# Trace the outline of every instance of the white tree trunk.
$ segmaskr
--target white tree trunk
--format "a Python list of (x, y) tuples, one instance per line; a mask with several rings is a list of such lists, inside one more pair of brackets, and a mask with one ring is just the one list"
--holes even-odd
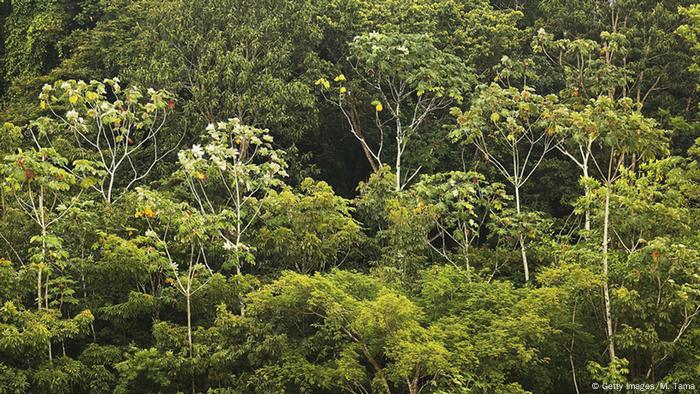
[(40, 222), (42, 238), (42, 253), (43, 257), (38, 267), (37, 282), (37, 301), (38, 309), (41, 310), (42, 308), (42, 277), (43, 269), (46, 264), (47, 250), (46, 239), (47, 233), (47, 229), (44, 212), (44, 196), (43, 187), (41, 187), (39, 192), (38, 201), (38, 205)]
[[(529, 269), (526, 252), (525, 241), (523, 234), (519, 234), (519, 241), (524, 272), (525, 282), (529, 282)], [(514, 186), (515, 190), (516, 207), (516, 211), (519, 216), (521, 212), (520, 195), (519, 190), (519, 186), (516, 178)]]
[[(585, 218), (584, 229), (589, 232), (590, 229), (591, 222), (590, 215), (590, 208), (587, 206), (585, 210)], [(589, 158), (585, 157), (582, 164), (583, 175), (585, 180), (589, 177), (588, 164), (588, 159)], [(590, 193), (590, 189), (587, 182), (584, 188), (585, 197), (588, 198)]]
[(402, 154), (403, 138), (403, 134), (400, 118), (399, 107), (397, 104), (396, 139), (397, 146), (396, 149), (396, 161), (395, 165), (396, 185), (396, 192), (401, 191), (402, 187), (401, 182), (401, 170), (402, 162), (401, 164)]
[(463, 250), (466, 266), (467, 271), (471, 270), (470, 269), (469, 250), (469, 236), (468, 223), (467, 225), (466, 223), (462, 225), (463, 229), (464, 240), (463, 243)]
[(190, 358), (194, 357), (193, 356), (193, 348), (192, 331), (191, 314), (192, 316), (191, 309), (191, 295), (189, 291), (185, 294), (187, 307), (187, 322), (188, 342), (188, 346)]
[(609, 222), (610, 186), (609, 182), (606, 186), (606, 193), (604, 211), (604, 216), (603, 239), (602, 245), (603, 257), (603, 266), (604, 280), (603, 285), (605, 308), (606, 328), (606, 332), (608, 340), (608, 346), (611, 362), (615, 360), (615, 349), (613, 337), (613, 325), (612, 320), (608, 281), (608, 266)]

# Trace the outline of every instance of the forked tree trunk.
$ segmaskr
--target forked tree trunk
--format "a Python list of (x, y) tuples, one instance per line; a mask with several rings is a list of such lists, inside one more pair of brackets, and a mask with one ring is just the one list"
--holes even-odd
[(371, 152), (371, 150), (368, 145), (364, 138), (363, 134), (361, 130), (361, 123), (358, 115), (354, 105), (351, 106), (350, 115), (348, 118), (351, 123), (351, 127), (355, 132), (359, 141), (364, 154), (370, 165), (374, 173), (378, 172), (381, 163), (377, 163)]
[(391, 390), (387, 380), (384, 374), (384, 372), (380, 364), (376, 360), (370, 353), (365, 344), (362, 344), (363, 348), (363, 352), (375, 371), (383, 387), (386, 394), (391, 394)]

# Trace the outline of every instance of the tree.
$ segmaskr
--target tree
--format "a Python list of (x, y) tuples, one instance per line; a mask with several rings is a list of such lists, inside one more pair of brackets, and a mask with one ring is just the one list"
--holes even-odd
[[(303, 346), (295, 348), (297, 354), (279, 359), (297, 379), (308, 379), (312, 385), (326, 389), (337, 389), (359, 393), (378, 391), (390, 394), (405, 387), (410, 393), (415, 394), (439, 381), (441, 376), (451, 370), (444, 345), (435, 339), (435, 332), (421, 324), (422, 314), (420, 308), (404, 296), (363, 275), (340, 271), (336, 271), (327, 276), (316, 275), (309, 277), (294, 273), (283, 274), (279, 279), (251, 295), (250, 317), (274, 323), (274, 327), (288, 330), (289, 340)], [(329, 335), (338, 339), (326, 345), (335, 348), (340, 357), (327, 358), (322, 351), (315, 365), (298, 357), (321, 349), (314, 349), (314, 341), (322, 345)], [(295, 329), (303, 319), (313, 322), (311, 331)]]
[[(437, 48), (428, 35), (370, 33), (356, 37), (350, 45), (350, 68), (358, 82), (350, 81), (350, 87), (345, 86), (347, 81), (343, 73), (333, 79), (340, 86), (331, 90), (331, 83), (323, 77), (315, 82), (321, 86), (324, 96), (339, 108), (348, 124), (352, 134), (359, 142), (372, 169), (376, 172), (382, 166), (385, 159), (382, 153), (385, 143), (389, 144), (393, 136), (395, 153), (392, 164), (396, 175), (396, 191), (402, 190), (421, 170), (420, 165), (411, 172), (402, 172), (404, 152), (417, 133), (426, 133), (433, 116), (455, 103), (460, 103), (471, 85), (473, 78), (472, 70), (466, 66), (455, 56)], [(373, 147), (364, 132), (364, 122), (360, 117), (360, 109), (366, 96), (372, 97), (370, 104), (374, 107), (374, 125), (378, 134), (372, 137), (376, 142)]]
[[(54, 264), (65, 264), (67, 255), (62, 248), (61, 237), (52, 233), (52, 228), (74, 208), (81, 203), (79, 198), (82, 191), (90, 185), (97, 171), (91, 162), (84, 160), (78, 160), (72, 163), (72, 168), (68, 167), (68, 161), (52, 148), (40, 147), (26, 151), (20, 149), (16, 154), (4, 156), (5, 190), (12, 194), (17, 205), (39, 228), (39, 234), (34, 236), (29, 241), (36, 246), (30, 259), (37, 270), (36, 295), (37, 309), (49, 308), (49, 286), (48, 277), (43, 279), (43, 274), (46, 269), (50, 275)], [(35, 129), (42, 134), (46, 133), (46, 129), (52, 127), (51, 123), (43, 119), (29, 126), (30, 134), (35, 135)], [(82, 182), (77, 185), (75, 173), (84, 177)], [(76, 186), (79, 186), (75, 195), (70, 192)]]
[[(118, 185), (127, 191), (138, 182), (147, 177), (156, 165), (177, 148), (180, 141), (164, 141), (162, 130), (166, 122), (168, 114), (175, 106), (175, 98), (168, 91), (150, 89), (146, 92), (135, 86), (122, 90), (119, 79), (107, 79), (102, 82), (94, 81), (56, 81), (53, 86), (45, 85), (40, 96), (42, 108), (48, 108), (57, 120), (65, 126), (67, 132), (74, 135), (78, 146), (87, 150), (86, 155), (95, 158), (105, 176), (91, 186), (100, 193), (105, 202), (112, 203), (115, 199), (114, 192)], [(58, 114), (64, 108), (68, 108), (66, 114)]]
[[(522, 187), (532, 176), (548, 152), (555, 148), (554, 129), (553, 124), (558, 112), (557, 97), (553, 95), (541, 96), (535, 93), (533, 89), (525, 85), (522, 90), (512, 86), (502, 87), (495, 83), (482, 87), (467, 113), (455, 108), (451, 111), (457, 119), (457, 127), (451, 134), (453, 140), (473, 144), (479, 152), (514, 188), (516, 214), (521, 215), (521, 200), (520, 191)], [(529, 282), (529, 272), (524, 235), (520, 233), (519, 240), (525, 280)]]
[(254, 257), (247, 239), (254, 223), (259, 219), (264, 198), (270, 190), (283, 185), (281, 178), (287, 176), (286, 169), (287, 165), (283, 158), (283, 152), (272, 147), (273, 139), (268, 130), (264, 130), (242, 124), (239, 119), (229, 119), (228, 121), (211, 124), (207, 127), (210, 142), (203, 148), (196, 143), (191, 149), (180, 151), (178, 155), (181, 167), (181, 173), (195, 205), (201, 213), (219, 215), (226, 225), (220, 229), (219, 236), (224, 242), (224, 248), (231, 253), (227, 266), (235, 268), (239, 276), (243, 263), (254, 264)]
[[(487, 226), (487, 221), (491, 220), (503, 210), (509, 199), (502, 184), (498, 183), (489, 184), (481, 174), (474, 172), (452, 172), (425, 176), (413, 187), (413, 191), (417, 196), (418, 200), (427, 207), (434, 224), (437, 235), (426, 240), (429, 246), (447, 260), (456, 265), (449, 255), (447, 245), (456, 244), (457, 253), (464, 261), (466, 269), (470, 270), (469, 254), (471, 245), (477, 242), (483, 236), (482, 232)], [(441, 238), (441, 248), (433, 247), (433, 243), (436, 238)]]
[[(594, 142), (601, 137), (598, 132), (599, 130), (593, 118), (588, 113), (573, 111), (565, 115), (565, 120), (555, 127), (559, 141), (555, 146), (562, 154), (575, 163), (582, 173), (582, 182), (584, 185), (584, 196), (590, 195), (590, 188), (586, 180), (590, 177), (590, 170), (591, 160), (594, 160)], [(591, 228), (591, 217), (590, 209), (586, 208), (584, 214), (584, 230), (589, 231)]]
[[(15, 363), (19, 360), (33, 364), (42, 359), (41, 349), (48, 349), (49, 368), (53, 368), (54, 358), (52, 351), (52, 343), (58, 340), (62, 342), (68, 339), (78, 338), (87, 333), (91, 322), (94, 318), (89, 310), (82, 311), (71, 319), (63, 319), (57, 310), (49, 310), (33, 311), (27, 310), (8, 301), (0, 309), (0, 325), (3, 329), (3, 336), (0, 340), (0, 352), (3, 356), (4, 361)], [(63, 350), (63, 357), (66, 357), (64, 345)], [(45, 380), (51, 382), (50, 378)], [(40, 374), (36, 374), (37, 379)]]
[(601, 156), (598, 160), (594, 154), (592, 157), (600, 179), (599, 183), (591, 179), (586, 181), (591, 192), (588, 199), (602, 205), (602, 216), (601, 220), (602, 234), (601, 250), (604, 281), (603, 286), (605, 306), (606, 331), (608, 338), (608, 350), (611, 361), (615, 361), (615, 347), (613, 337), (613, 319), (611, 313), (609, 289), (609, 269), (610, 217), (611, 200), (613, 183), (621, 176), (623, 169), (629, 168), (634, 165), (634, 158), (630, 161), (630, 156), (635, 155), (639, 158), (649, 158), (666, 152), (666, 140), (663, 130), (658, 129), (655, 121), (644, 117), (635, 107), (631, 99), (613, 100), (606, 96), (602, 96), (591, 102), (586, 114), (597, 129), (594, 133), (601, 136), (597, 140), (600, 144), (597, 150)]
[(255, 242), (260, 257), (267, 261), (274, 269), (292, 268), (301, 273), (309, 273), (315, 271), (326, 271), (346, 263), (349, 256), (362, 240), (361, 227), (351, 216), (352, 208), (349, 201), (334, 194), (332, 188), (324, 182), (316, 182), (307, 177), (302, 183), (298, 193), (287, 187), (280, 192), (271, 191), (262, 202), (262, 212), (260, 216), (260, 227), (257, 231)]
[[(176, 203), (169, 200), (159, 193), (139, 188), (139, 206), (135, 215), (146, 220), (148, 229), (145, 235), (152, 240), (152, 244), (160, 253), (161, 257), (166, 261), (171, 273), (170, 282), (185, 298), (186, 306), (188, 355), (191, 359), (195, 357), (192, 335), (193, 330), (192, 321), (192, 296), (203, 289), (212, 279), (214, 272), (208, 261), (205, 246), (212, 242), (212, 238), (216, 236), (216, 230), (221, 226), (213, 216), (202, 214), (185, 203)], [(195, 393), (194, 372), (192, 378), (192, 392)]]
[(534, 52), (543, 55), (543, 60), (554, 66), (554, 77), (563, 80), (565, 87), (559, 94), (574, 101), (594, 98), (603, 94), (616, 99), (628, 97), (650, 108), (657, 107), (671, 108), (674, 113), (688, 113), (688, 103), (694, 100), (688, 78), (687, 68), (689, 64), (686, 47), (673, 34), (682, 20), (677, 8), (684, 5), (685, 1), (662, 3), (647, 1), (636, 2), (618, 1), (582, 1), (568, 4), (550, 3), (538, 5), (545, 14), (556, 15), (550, 18), (542, 18), (536, 25), (539, 29), (532, 45)]
[[(689, 68), (690, 73), (698, 74), (700, 71), (700, 6), (696, 5), (690, 5), (692, 6), (679, 8), (680, 13), (688, 19), (688, 23), (679, 26), (675, 33), (681, 36), (689, 45), (692, 49), (692, 63)], [(696, 88), (700, 88), (700, 85), (696, 85)]]
[[(642, 378), (649, 379), (667, 368), (679, 369), (686, 362), (683, 349), (689, 329), (700, 314), (699, 283), (694, 273), (697, 269), (698, 251), (696, 245), (697, 225), (694, 203), (697, 199), (698, 183), (699, 179), (691, 161), (675, 157), (645, 162), (635, 171), (625, 170), (611, 187), (611, 193), (616, 209), (611, 212), (611, 225), (618, 250), (611, 252), (620, 267), (614, 270), (613, 277), (618, 277), (619, 287), (613, 291), (613, 305), (619, 305), (617, 324), (620, 328), (616, 336), (619, 348), (626, 352), (631, 365), (630, 378)], [(673, 368), (666, 363), (670, 357), (676, 357)], [(637, 353), (641, 346), (645, 348), (644, 357)]]
[(1, 46), (5, 51), (0, 62), (0, 71), (3, 77), (0, 86), (0, 97), (3, 97), (12, 83), (24, 79), (36, 78), (49, 71), (67, 56), (65, 42), (69, 36), (77, 30), (90, 27), (96, 12), (97, 0), (81, 0), (74, 2), (63, 2), (56, 0), (51, 0), (39, 3), (21, 0), (3, 3), (3, 17), (0, 21), (0, 28), (4, 32)]
[(552, 364), (542, 363), (545, 352), (543, 342), (558, 340), (548, 312), (559, 307), (559, 300), (551, 294), (553, 289), (544, 288), (533, 291), (521, 288), (514, 288), (510, 282), (494, 281), (489, 282), (475, 278), (460, 268), (449, 265), (435, 265), (421, 272), (417, 301), (430, 322), (430, 327), (435, 333), (434, 339), (446, 346), (449, 365), (456, 367), (454, 374), (448, 375), (449, 380), (440, 382), (445, 391), (458, 392), (501, 392), (522, 393), (528, 391), (539, 391), (534, 384), (534, 376), (542, 372), (538, 368), (554, 368)]
[(603, 279), (584, 264), (589, 260), (594, 260), (598, 257), (588, 251), (575, 245), (572, 249), (568, 244), (564, 243), (562, 247), (560, 260), (558, 265), (546, 268), (537, 276), (537, 280), (544, 286), (554, 289), (561, 293), (561, 305), (566, 312), (563, 316), (566, 320), (558, 325), (565, 332), (570, 332), (570, 337), (566, 337), (564, 346), (567, 354), (571, 373), (571, 380), (576, 392), (580, 393), (579, 382), (581, 373), (577, 371), (581, 352), (578, 348), (586, 346), (591, 342), (590, 335), (584, 328), (595, 323), (596, 316), (591, 316), (591, 301), (595, 298), (595, 294), (602, 286)]
[[(196, 127), (231, 117), (239, 118), (242, 123), (261, 128), (271, 128), (279, 140), (289, 144), (299, 139), (314, 123), (314, 100), (307, 72), (321, 66), (315, 51), (321, 36), (314, 19), (316, 7), (311, 1), (288, 2), (277, 0), (235, 0), (217, 1), (205, 0), (189, 1), (179, 0), (172, 2), (153, 1), (127, 4), (125, 19), (134, 15), (133, 29), (139, 34), (123, 44), (133, 49), (130, 56), (119, 61), (123, 78), (147, 86), (162, 86), (186, 98), (182, 104), (184, 117), (188, 123)], [(120, 30), (114, 40), (120, 40)]]

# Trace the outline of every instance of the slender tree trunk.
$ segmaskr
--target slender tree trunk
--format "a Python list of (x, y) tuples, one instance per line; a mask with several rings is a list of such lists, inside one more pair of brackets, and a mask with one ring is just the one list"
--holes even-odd
[(463, 248), (467, 271), (471, 270), (470, 269), (469, 250), (469, 232), (467, 226), (467, 224), (463, 224), (464, 244)]
[(401, 158), (402, 160), (401, 150), (401, 146), (403, 139), (399, 136), (399, 132), (397, 129), (397, 134), (396, 141), (397, 145), (396, 152), (395, 177), (396, 177), (396, 192), (401, 191), (401, 173), (402, 165)]
[(235, 183), (235, 188), (236, 194), (235, 198), (236, 216), (236, 243), (235, 247), (236, 255), (236, 260), (237, 262), (236, 267), (237, 275), (240, 276), (241, 274), (240, 249), (240, 247), (242, 236), (241, 232), (242, 232), (241, 224), (242, 220), (241, 206), (243, 202), (241, 197), (240, 188), (240, 183), (236, 174)]
[[(400, 150), (401, 149), (397, 148), (396, 161), (396, 167), (395, 171), (396, 181), (396, 190), (397, 192), (401, 190), (401, 157)], [(397, 137), (397, 142), (398, 144), (399, 140)]]
[(604, 279), (603, 286), (605, 307), (606, 327), (606, 332), (608, 340), (608, 349), (610, 356), (611, 362), (615, 361), (615, 349), (613, 337), (613, 325), (612, 321), (609, 291), (608, 280), (608, 260), (609, 228), (609, 216), (610, 194), (611, 183), (606, 184), (606, 191), (604, 211), (604, 221), (602, 246), (603, 256), (603, 267)]
[[(237, 284), (239, 284), (240, 286), (242, 273), (241, 266), (242, 264), (240, 258), (240, 248), (242, 237), (242, 232), (243, 230), (241, 226), (242, 220), (242, 216), (241, 209), (242, 201), (240, 192), (240, 188), (237, 176), (235, 180), (236, 184), (236, 222), (237, 220), (236, 227), (236, 268)], [(245, 305), (242, 296), (239, 301), (239, 304), (241, 312), (241, 316), (245, 316)]]
[(525, 241), (523, 235), (519, 235), (519, 240), (521, 252), (522, 261), (523, 261), (524, 272), (525, 282), (529, 282), (529, 270), (526, 252), (525, 245)]
[(570, 346), (569, 353), (569, 358), (574, 386), (576, 393), (578, 394), (580, 393), (578, 385), (577, 378), (573, 356), (573, 352), (575, 341), (575, 334), (574, 327), (576, 315), (576, 311), (577, 305), (576, 306), (576, 299), (574, 302), (574, 307), (572, 313), (572, 333)]
[(114, 173), (114, 168), (113, 171), (110, 175), (110, 179), (107, 192), (107, 196), (106, 196), (108, 205), (110, 203), (111, 203), (112, 196), (112, 192), (115, 174)]
[(42, 309), (42, 264), (41, 262), (38, 267), (37, 282), (37, 305), (38, 311)]
[(53, 359), (52, 352), (52, 346), (50, 337), (49, 336), (48, 343), (48, 355), (50, 363), (52, 363)]
[(44, 299), (45, 309), (49, 309), (49, 298), (48, 294), (49, 286), (49, 281), (50, 271), (47, 271), (46, 274), (44, 288), (45, 293), (44, 294)]
[(400, 115), (400, 103), (397, 103), (396, 112), (396, 141), (397, 145), (396, 150), (396, 192), (401, 191), (401, 165), (403, 138), (403, 133)]
[[(188, 281), (188, 288), (185, 294), (186, 299), (187, 313), (187, 323), (188, 345), (189, 355), (191, 362), (194, 356), (193, 351), (192, 326), (191, 299), (190, 284)], [(196, 393), (195, 382), (194, 366), (192, 363), (191, 378), (191, 389), (193, 394)]]
[[(519, 234), (519, 241), (524, 271), (525, 282), (529, 282), (529, 270), (526, 252), (525, 241), (523, 234)], [(520, 200), (519, 185), (517, 185), (517, 178), (515, 181), (515, 189), (516, 211), (519, 216), (521, 212)]]
[(47, 247), (46, 243), (47, 231), (45, 223), (44, 208), (44, 199), (43, 186), (39, 190), (38, 202), (39, 216), (41, 224), (42, 248), (42, 261), (38, 264), (37, 285), (37, 299), (38, 309), (41, 310), (42, 308), (42, 279), (43, 269), (46, 264), (47, 252)]
[(188, 291), (185, 295), (186, 299), (187, 311), (187, 324), (188, 342), (188, 346), (190, 358), (194, 357), (193, 356), (193, 345), (192, 334), (191, 311), (191, 295)]
[[(591, 222), (590, 215), (590, 208), (587, 206), (585, 210), (585, 218), (584, 229), (589, 232), (590, 229)], [(589, 176), (588, 164), (588, 160), (586, 157), (583, 161), (583, 167), (582, 165), (584, 179), (587, 179)], [(585, 184), (584, 189), (585, 197), (589, 197), (590, 191), (588, 184)]]

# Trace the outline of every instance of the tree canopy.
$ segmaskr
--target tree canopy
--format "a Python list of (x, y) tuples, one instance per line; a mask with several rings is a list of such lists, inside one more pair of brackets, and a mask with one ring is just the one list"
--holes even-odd
[(689, 392), (700, 389), (700, 8), (694, 1), (420, 0), (0, 0), (0, 393), (12, 393), (577, 393), (601, 390)]

